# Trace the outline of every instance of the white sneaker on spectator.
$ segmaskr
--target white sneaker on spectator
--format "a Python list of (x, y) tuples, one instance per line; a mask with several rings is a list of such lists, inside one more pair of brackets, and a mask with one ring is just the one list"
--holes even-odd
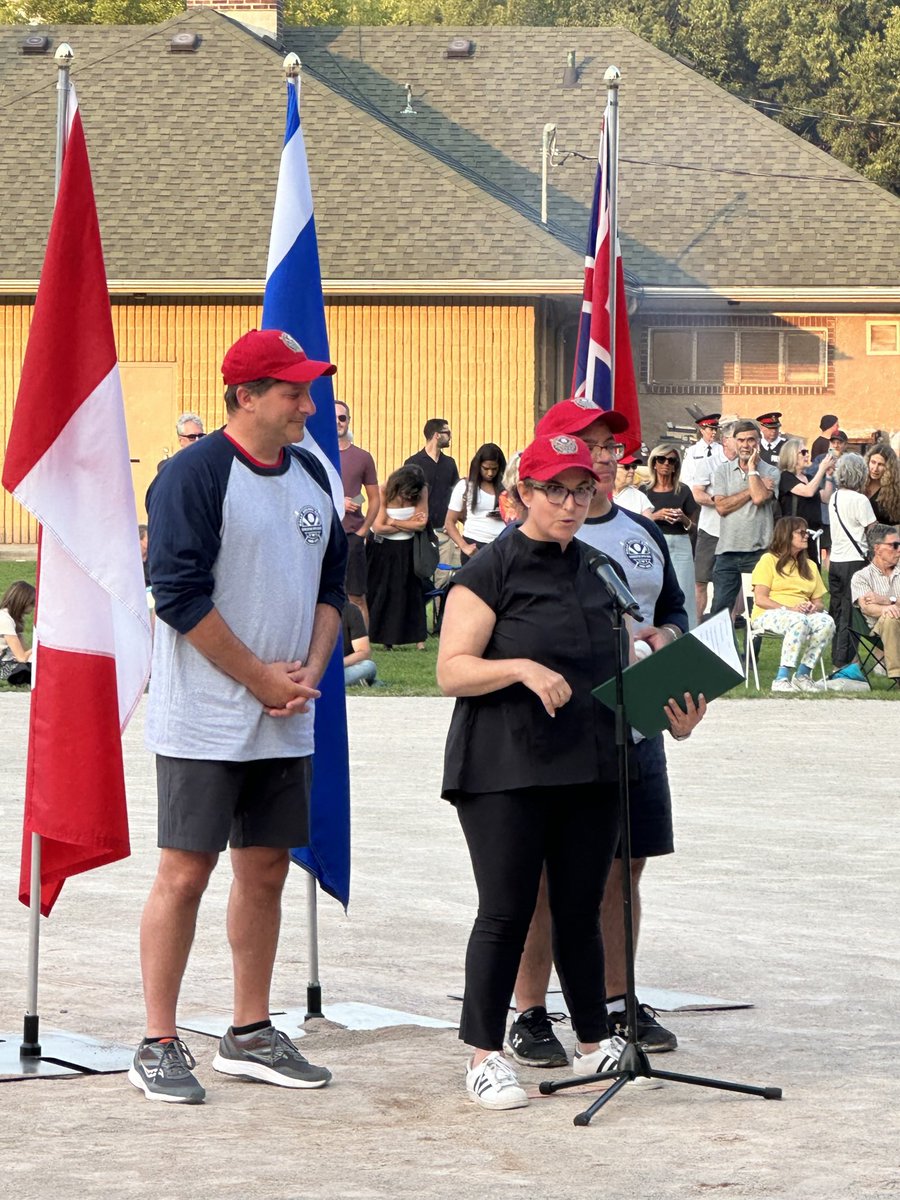
[(770, 690), (774, 693), (793, 693), (795, 690), (791, 678), (784, 678), (780, 679), (776, 678), (772, 682)]
[(466, 1078), (466, 1087), (470, 1097), (474, 1102), (487, 1109), (496, 1110), (512, 1109), (527, 1106), (529, 1102), (527, 1095), (520, 1085), (515, 1070), (499, 1050), (490, 1054), (477, 1066), (467, 1065)]
[(824, 692), (826, 690), (824, 682), (815, 680), (811, 675), (802, 675), (796, 674), (793, 679), (793, 687), (795, 691), (810, 694), (816, 694)]

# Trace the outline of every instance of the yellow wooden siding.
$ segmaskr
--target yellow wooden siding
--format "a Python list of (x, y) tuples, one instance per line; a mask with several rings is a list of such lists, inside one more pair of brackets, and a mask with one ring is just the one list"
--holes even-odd
[[(349, 299), (330, 301), (327, 311), (332, 356), (339, 369), (335, 381), (335, 394), (352, 405), (355, 440), (374, 454), (382, 480), (422, 444), (422, 425), (431, 416), (446, 417), (454, 431), (452, 452), (464, 474), (474, 450), (485, 441), (497, 441), (507, 453), (524, 446), (533, 428), (535, 395), (535, 303), (502, 301), (471, 304), (423, 300), (363, 302)], [(113, 303), (112, 314), (120, 362), (176, 364), (178, 383), (176, 411), (196, 411), (210, 429), (224, 422), (220, 365), (224, 352), (245, 330), (260, 326), (261, 305), (225, 298), (217, 302)], [(7, 438), (32, 309), (28, 302), (3, 304), (0, 322), (3, 446)], [(36, 539), (35, 523), (4, 491), (0, 543), (33, 543)]]

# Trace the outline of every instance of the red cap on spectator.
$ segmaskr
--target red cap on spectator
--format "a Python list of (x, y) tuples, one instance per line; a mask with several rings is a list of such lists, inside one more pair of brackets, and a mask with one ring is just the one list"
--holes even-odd
[(579, 438), (565, 434), (561, 434), (554, 436), (539, 436), (523, 451), (519, 463), (519, 480), (531, 479), (542, 482), (553, 478), (562, 472), (573, 467), (586, 469), (593, 478), (599, 482), (599, 476), (594, 468), (590, 449)]
[(309, 359), (302, 347), (290, 334), (276, 330), (252, 330), (241, 337), (227, 352), (222, 363), (222, 374), (226, 385), (238, 385), (265, 378), (272, 378), (289, 382), (310, 382), (326, 375), (333, 375), (337, 368), (333, 364)]
[(623, 432), (629, 428), (628, 420), (623, 414), (614, 410), (608, 411), (601, 408), (591, 400), (584, 398), (571, 398), (555, 403), (540, 420), (535, 429), (535, 437), (548, 436), (558, 434), (578, 434), (595, 421), (602, 420), (613, 433)]

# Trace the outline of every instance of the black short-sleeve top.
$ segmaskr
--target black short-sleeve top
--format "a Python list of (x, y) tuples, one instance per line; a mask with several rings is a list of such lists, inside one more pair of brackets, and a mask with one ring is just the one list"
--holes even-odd
[(591, 549), (574, 540), (565, 550), (558, 543), (536, 541), (517, 530), (481, 550), (454, 577), (452, 586), (466, 586), (493, 610), (497, 619), (483, 657), (489, 659), (529, 658), (561, 673), (572, 689), (572, 698), (551, 718), (536, 695), (519, 683), (482, 696), (457, 698), (446, 742), (442, 796), (451, 800), (478, 793), (615, 780), (616, 774), (613, 714), (591, 696), (591, 689), (613, 675), (614, 649), (611, 606), (606, 590), (586, 566), (585, 557)]

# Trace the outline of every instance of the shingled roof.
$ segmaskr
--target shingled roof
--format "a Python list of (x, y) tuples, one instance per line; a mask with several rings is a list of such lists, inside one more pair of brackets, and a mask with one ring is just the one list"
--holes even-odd
[[(558, 149), (595, 156), (600, 117), (607, 97), (602, 75), (610, 64), (620, 67), (620, 228), (625, 262), (645, 283), (662, 286), (895, 287), (900, 281), (900, 200), (626, 30), (595, 28), (532, 28), (495, 26), (479, 28), (288, 28), (284, 39), (309, 68), (338, 91), (407, 124), (418, 136), (467, 167), (476, 169), (538, 211), (540, 202), (540, 145), (545, 121), (558, 125)], [(585, 229), (595, 167), (583, 159), (571, 158), (551, 172), (550, 218), (579, 233)], [(448, 59), (443, 54), (455, 36), (475, 42), (472, 58)], [(567, 50), (576, 50), (577, 87), (562, 87)], [(405, 82), (412, 86), (415, 117), (399, 118)]]
[[(193, 11), (159, 26), (44, 26), (54, 45), (67, 40), (76, 52), (72, 73), (85, 126), (110, 280), (196, 282), (263, 281), (284, 122), (283, 53), (215, 12)], [(304, 78), (302, 114), (313, 185), (322, 268), (325, 279), (377, 284), (394, 281), (577, 280), (584, 259), (576, 249), (454, 169), (307, 74)], [(52, 206), (57, 74), (51, 57), (22, 56), (20, 47), (28, 28), (0, 28), (0, 174), (9, 182), (0, 211), (0, 271), (4, 280), (35, 281), (40, 270)], [(203, 40), (197, 53), (170, 53), (168, 46), (174, 32), (197, 31)]]
[[(314, 190), (323, 275), (340, 289), (401, 289), (406, 283), (475, 289), (483, 281), (510, 290), (536, 291), (578, 286), (607, 65), (622, 69), (620, 230), (626, 265), (649, 288), (893, 289), (900, 280), (900, 201), (635, 36), (621, 29), (449, 28), (291, 28), (284, 40), (304, 61), (303, 120)], [(284, 118), (282, 51), (213, 11), (193, 10), (159, 26), (44, 26), (53, 44), (70, 41), (77, 54), (72, 73), (85, 119), (110, 280), (205, 289), (262, 284)], [(39, 273), (52, 202), (56, 74), (51, 57), (22, 56), (21, 43), (31, 29), (6, 26), (0, 30), (0, 170), (9, 185), (0, 208), (0, 282), (34, 281)], [(546, 121), (558, 125), (558, 150), (566, 157), (550, 173), (549, 227), (539, 221), (541, 132)], [(169, 38), (186, 29), (202, 35), (197, 54), (170, 54)], [(475, 42), (471, 59), (446, 59), (443, 52), (455, 35)], [(578, 85), (562, 87), (566, 50), (577, 50)], [(406, 81), (412, 83), (414, 115), (403, 115)]]

